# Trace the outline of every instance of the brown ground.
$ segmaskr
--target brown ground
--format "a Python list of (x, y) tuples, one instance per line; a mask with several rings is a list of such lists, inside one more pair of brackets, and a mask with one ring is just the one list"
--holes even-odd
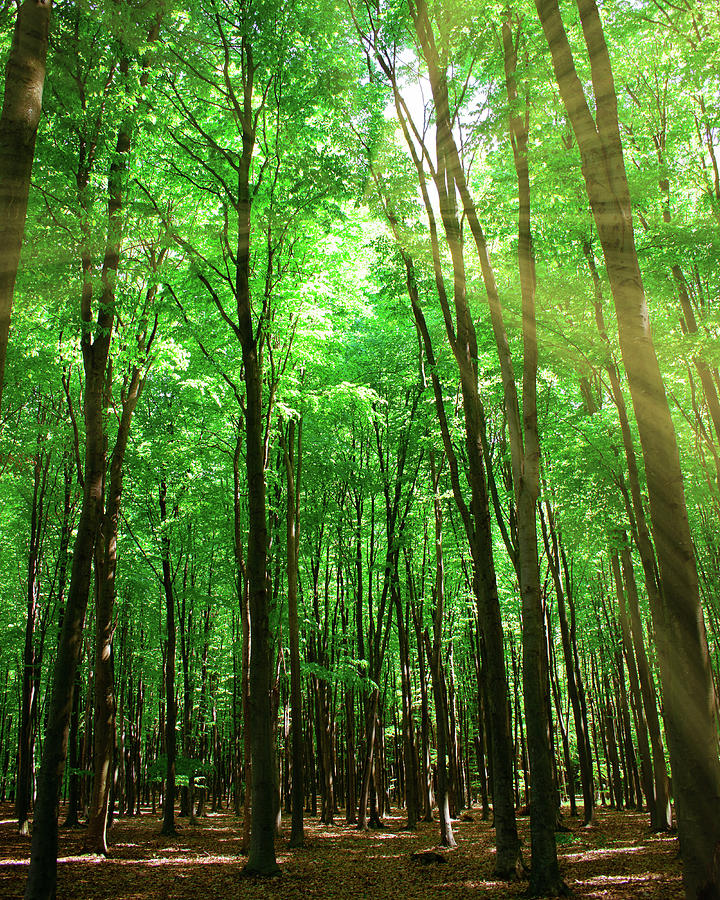
[[(455, 822), (458, 849), (448, 853), (446, 864), (423, 864), (410, 860), (412, 850), (430, 848), (437, 840), (437, 824), (421, 824), (416, 833), (402, 832), (403, 817), (395, 814), (386, 819), (386, 829), (361, 833), (346, 825), (323, 827), (314, 819), (306, 823), (307, 849), (288, 851), (285, 837), (278, 841), (278, 858), (283, 876), (270, 880), (241, 879), (240, 829), (237, 819), (225, 812), (208, 815), (198, 827), (190, 827), (181, 819), (177, 838), (161, 838), (159, 820), (148, 813), (139, 818), (117, 820), (111, 831), (111, 859), (82, 855), (82, 831), (61, 831), (57, 900), (244, 900), (248, 898), (336, 898), (400, 898), (410, 900), (429, 898), (518, 898), (526, 888), (526, 883), (506, 884), (492, 880), (493, 830), (475, 813), (476, 822)], [(575, 897), (609, 900), (640, 897), (644, 900), (671, 900), (682, 896), (677, 837), (649, 834), (646, 815), (599, 810), (596, 825), (586, 830), (567, 817), (572, 833), (558, 835), (562, 874)], [(17, 837), (9, 804), (0, 804), (0, 899), (22, 899), (30, 841)], [(528, 818), (518, 820), (525, 847), (529, 847)]]

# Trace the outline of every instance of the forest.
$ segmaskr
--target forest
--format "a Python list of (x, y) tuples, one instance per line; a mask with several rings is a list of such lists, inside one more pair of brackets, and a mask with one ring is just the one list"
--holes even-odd
[(557, 897), (720, 900), (720, 343), (720, 4), (713, 0), (290, 0), (0, 0), (0, 501), (0, 895), (28, 900), (265, 897)]

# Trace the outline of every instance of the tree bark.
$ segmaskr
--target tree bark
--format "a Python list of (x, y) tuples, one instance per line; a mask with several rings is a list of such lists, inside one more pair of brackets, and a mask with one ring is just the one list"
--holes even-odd
[(18, 9), (8, 61), (6, 66), (3, 104), (0, 116), (0, 400), (1, 404), (14, 290), (23, 240), (36, 138), (42, 111), (42, 99), (46, 68), (51, 0), (25, 0)]

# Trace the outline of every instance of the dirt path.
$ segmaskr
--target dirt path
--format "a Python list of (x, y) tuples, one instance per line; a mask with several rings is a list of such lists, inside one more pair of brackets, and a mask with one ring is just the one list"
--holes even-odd
[[(408, 898), (517, 898), (523, 893), (527, 883), (509, 885), (492, 880), (493, 832), (487, 823), (460, 821), (454, 824), (459, 849), (448, 853), (445, 864), (424, 864), (412, 861), (409, 854), (417, 849), (429, 849), (437, 841), (437, 825), (421, 823), (416, 833), (402, 832), (403, 817), (396, 815), (386, 818), (387, 828), (362, 834), (347, 825), (326, 827), (311, 819), (306, 826), (307, 848), (290, 852), (283, 837), (278, 843), (281, 878), (260, 881), (241, 878), (240, 831), (238, 821), (226, 812), (206, 816), (196, 828), (181, 821), (177, 838), (161, 838), (159, 820), (148, 813), (139, 818), (117, 820), (111, 831), (111, 859), (82, 855), (82, 830), (61, 830), (58, 900), (234, 900), (275, 897), (291, 900), (303, 898)], [(574, 820), (566, 819), (572, 833), (558, 835), (562, 874), (576, 897), (609, 900), (634, 897), (646, 900), (671, 900), (682, 897), (677, 837), (650, 835), (645, 815), (599, 810), (595, 827), (582, 830)], [(22, 899), (30, 841), (16, 836), (10, 805), (0, 806), (0, 897), (10, 900)], [(521, 818), (519, 824), (529, 859), (528, 818)]]

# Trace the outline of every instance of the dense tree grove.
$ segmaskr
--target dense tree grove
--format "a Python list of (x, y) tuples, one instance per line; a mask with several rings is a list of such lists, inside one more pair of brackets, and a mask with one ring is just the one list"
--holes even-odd
[[(717, 683), (720, 672), (720, 166), (719, 5), (708, 0), (537, 0), (513, 5), (451, 0), (191, 0), (25, 2), (0, 4), (0, 54), (6, 62), (0, 135), (0, 800), (13, 802), (19, 833), (28, 836), (27, 900), (54, 898), (59, 828), (84, 825), (88, 852), (112, 854), (112, 818), (155, 813), (164, 836), (222, 806), (235, 810), (251, 875), (275, 875), (277, 841), (303, 847), (305, 817), (378, 828), (391, 806), (403, 808), (409, 830), (438, 812), (440, 845), (454, 847), (453, 820), (474, 804), (495, 829), (497, 879), (528, 879), (532, 897), (566, 893), (555, 837), (568, 815), (591, 825), (597, 805), (644, 810), (653, 831), (679, 830), (686, 898), (720, 898), (720, 772)], [(531, 844), (521, 848), (516, 816), (529, 810)]]

